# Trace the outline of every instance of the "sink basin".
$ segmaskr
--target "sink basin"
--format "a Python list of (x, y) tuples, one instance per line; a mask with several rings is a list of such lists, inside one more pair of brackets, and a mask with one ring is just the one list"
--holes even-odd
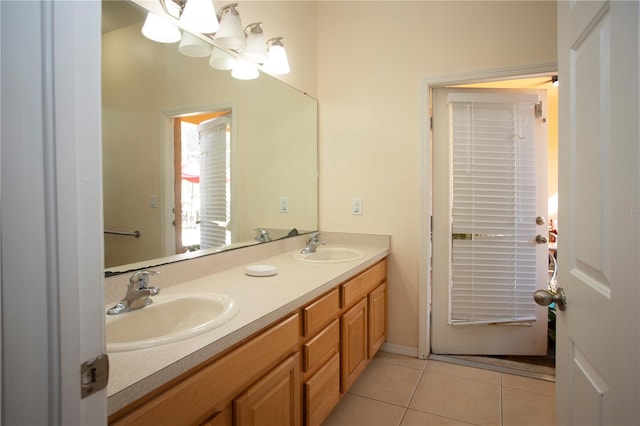
[(355, 260), (362, 258), (365, 255), (362, 251), (355, 249), (340, 247), (318, 247), (314, 253), (304, 254), (297, 252), (292, 255), (294, 259), (307, 262), (328, 263), (343, 262)]
[(106, 315), (106, 340), (108, 352), (114, 352), (148, 348), (189, 338), (213, 329), (227, 322), (237, 314), (238, 307), (234, 300), (226, 295), (211, 293), (196, 293), (197, 294), (162, 295), (152, 296), (153, 303), (143, 308), (116, 315)]

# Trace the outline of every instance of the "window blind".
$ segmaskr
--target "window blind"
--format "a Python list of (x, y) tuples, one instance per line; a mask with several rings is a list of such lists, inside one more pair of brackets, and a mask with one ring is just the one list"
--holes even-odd
[(536, 288), (536, 248), (534, 243), (536, 227), (535, 119), (534, 110), (536, 99), (511, 101), (493, 99), (489, 102), (478, 101), (449, 100), (453, 187), (452, 194), (452, 281), (450, 285), (449, 323), (453, 325), (535, 321), (535, 306), (532, 295)]
[(201, 216), (200, 232), (201, 236), (201, 248), (219, 247), (230, 243), (227, 230), (230, 219), (230, 144), (227, 136), (230, 120), (225, 117), (219, 117), (203, 123), (199, 126), (201, 151), (201, 171), (200, 182)]

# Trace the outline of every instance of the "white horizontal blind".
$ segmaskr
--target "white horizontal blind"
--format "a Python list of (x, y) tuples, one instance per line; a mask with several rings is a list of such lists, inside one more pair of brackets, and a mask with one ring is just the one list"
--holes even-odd
[(503, 100), (489, 102), (459, 101), (449, 102), (451, 134), (453, 150), (452, 251), (452, 281), (450, 287), (449, 323), (453, 325), (535, 321), (535, 306), (532, 295), (536, 288), (536, 249), (535, 245), (536, 223), (535, 125), (534, 102), (508, 101)]
[(203, 122), (199, 127), (201, 152), (200, 169), (201, 224), (200, 228), (201, 248), (219, 247), (230, 243), (230, 237), (227, 230), (230, 220), (230, 142), (228, 138), (230, 121), (228, 117), (222, 116)]

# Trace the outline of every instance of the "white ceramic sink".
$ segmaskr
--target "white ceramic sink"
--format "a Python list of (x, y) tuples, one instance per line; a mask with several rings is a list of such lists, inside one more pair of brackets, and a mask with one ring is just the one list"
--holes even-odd
[(365, 254), (361, 251), (356, 249), (341, 247), (318, 247), (315, 252), (307, 254), (302, 254), (297, 252), (292, 255), (294, 259), (309, 262), (328, 263), (343, 262), (355, 260), (362, 258)]
[(198, 293), (194, 294), (161, 295), (152, 296), (153, 303), (143, 308), (116, 315), (106, 315), (106, 334), (107, 352), (114, 352), (141, 349), (152, 347), (189, 338), (213, 329), (227, 322), (237, 314), (238, 307), (234, 300), (226, 295), (211, 293)]

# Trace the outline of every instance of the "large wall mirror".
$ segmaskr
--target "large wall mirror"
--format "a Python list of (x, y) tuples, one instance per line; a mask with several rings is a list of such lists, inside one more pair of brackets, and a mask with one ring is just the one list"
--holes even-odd
[[(269, 240), (317, 230), (317, 100), (262, 72), (256, 80), (236, 80), (226, 71), (215, 70), (208, 65), (208, 58), (191, 58), (178, 53), (178, 44), (162, 44), (146, 39), (140, 31), (147, 12), (129, 1), (103, 1), (102, 68), (102, 101), (105, 255), (106, 273), (113, 274), (262, 242), (258, 229), (266, 230)], [(219, 166), (223, 168), (216, 178), (208, 178), (208, 172)], [(213, 205), (209, 195), (212, 191), (218, 195)], [(213, 242), (206, 240), (212, 231)]]

